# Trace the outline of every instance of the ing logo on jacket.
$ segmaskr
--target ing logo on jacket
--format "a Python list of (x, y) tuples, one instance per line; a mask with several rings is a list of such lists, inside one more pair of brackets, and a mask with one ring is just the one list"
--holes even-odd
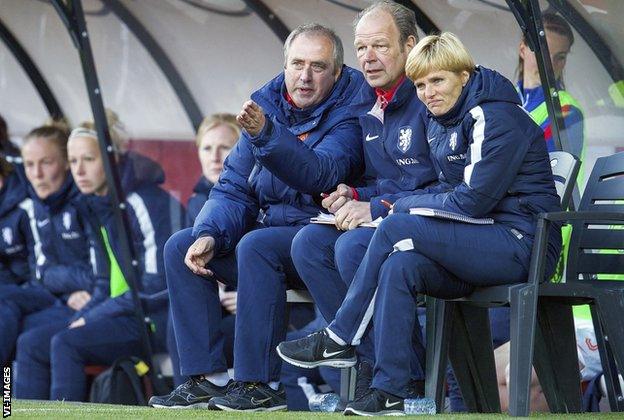
[(397, 147), (402, 153), (406, 153), (409, 149), (411, 145), (412, 129), (410, 126), (399, 127), (399, 131)]

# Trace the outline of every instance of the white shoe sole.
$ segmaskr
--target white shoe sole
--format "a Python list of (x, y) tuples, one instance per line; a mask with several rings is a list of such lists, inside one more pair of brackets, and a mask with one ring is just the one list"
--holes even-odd
[(269, 412), (286, 410), (288, 406), (284, 405), (281, 405), (267, 408), (263, 407), (258, 407), (258, 408), (242, 410), (234, 409), (233, 408), (218, 404), (215, 404), (216, 407), (223, 411), (242, 412)]
[(390, 410), (372, 413), (362, 411), (347, 407), (343, 412), (344, 415), (349, 415), (368, 416), (372, 417), (373, 416), (405, 416), (404, 411), (396, 410)]
[(157, 404), (150, 405), (150, 407), (156, 408), (159, 409), (173, 409), (178, 410), (191, 409), (189, 410), (196, 409), (207, 409), (209, 408), (209, 404), (210, 403), (207, 402), (203, 403), (198, 403), (185, 406), (179, 405), (169, 406)]
[(282, 359), (290, 364), (298, 367), (312, 369), (321, 366), (325, 366), (337, 368), (347, 368), (355, 366), (357, 363), (357, 359), (355, 356), (350, 359), (332, 359), (324, 360), (313, 362), (304, 362), (292, 359), (282, 354), (278, 346), (276, 350), (278, 354)]

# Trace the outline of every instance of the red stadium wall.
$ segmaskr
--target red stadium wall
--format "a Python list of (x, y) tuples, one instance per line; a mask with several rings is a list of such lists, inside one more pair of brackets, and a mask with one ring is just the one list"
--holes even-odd
[(144, 155), (158, 162), (163, 168), (165, 172), (166, 178), (163, 188), (170, 192), (173, 196), (178, 198), (185, 206), (192, 192), (193, 187), (199, 178), (201, 173), (201, 167), (197, 155), (197, 150), (194, 141), (157, 140), (141, 139), (134, 139), (129, 141), (128, 145), (129, 149)]

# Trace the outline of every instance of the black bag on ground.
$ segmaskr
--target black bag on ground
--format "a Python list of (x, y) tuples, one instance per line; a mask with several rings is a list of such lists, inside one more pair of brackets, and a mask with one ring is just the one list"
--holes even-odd
[(89, 401), (96, 403), (120, 404), (129, 405), (147, 405), (147, 397), (152, 394), (152, 389), (147, 366), (141, 359), (134, 357), (124, 357), (116, 360), (111, 367), (103, 372), (95, 378), (91, 387)]

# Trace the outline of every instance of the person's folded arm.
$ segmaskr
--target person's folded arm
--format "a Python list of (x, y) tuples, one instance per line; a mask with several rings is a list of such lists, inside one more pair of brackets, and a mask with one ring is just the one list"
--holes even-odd
[(472, 112), (474, 123), (469, 131), (470, 139), (463, 181), (451, 191), (422, 194), (401, 198), (394, 205), (394, 212), (407, 212), (414, 207), (425, 207), (450, 211), (474, 217), (482, 217), (488, 214), (505, 195), (513, 182), (523, 162), (536, 128), (532, 126), (521, 127), (521, 122), (526, 122), (526, 119), (519, 120), (507, 112), (500, 111), (494, 114), (477, 106)]

